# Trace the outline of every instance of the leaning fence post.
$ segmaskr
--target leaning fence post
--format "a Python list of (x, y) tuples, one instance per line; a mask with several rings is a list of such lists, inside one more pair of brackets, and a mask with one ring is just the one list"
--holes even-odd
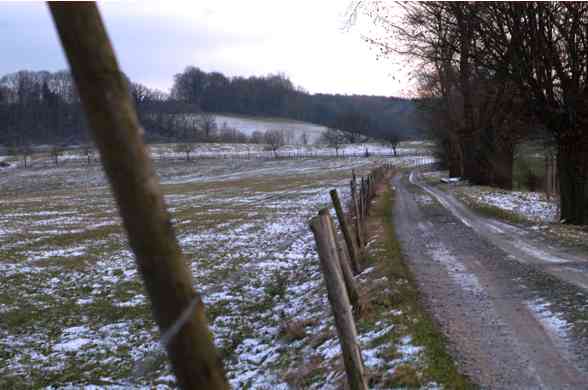
[(368, 215), (367, 186), (367, 181), (362, 176), (361, 183), (361, 202), (362, 206), (361, 221), (363, 238), (364, 246), (367, 242), (367, 235), (366, 220)]
[(360, 182), (359, 195), (360, 205), (360, 209), (362, 220), (363, 223), (363, 218), (365, 214), (365, 188), (364, 179), (362, 176)]
[(349, 300), (353, 308), (359, 312), (361, 310), (359, 302), (359, 295), (353, 277), (353, 273), (350, 265), (350, 261), (348, 254), (343, 246), (339, 245), (335, 228), (335, 225), (330, 217), (329, 211), (328, 207), (323, 209), (319, 210), (319, 215), (325, 215), (329, 216), (329, 220), (333, 231), (332, 232), (337, 248), (338, 260)]
[(363, 248), (363, 243), (361, 227), (360, 213), (357, 195), (355, 176), (351, 182), (351, 187), (352, 203), (354, 210), (354, 215), (355, 231), (357, 242), (358, 248)]
[(204, 304), (199, 294), (194, 290), (192, 276), (183, 256), (165, 205), (161, 187), (143, 138), (143, 133), (128, 88), (128, 83), (118, 66), (115, 55), (95, 3), (67, 3), (53, 2), (49, 6), (92, 132), (100, 153), (100, 159), (110, 183), (141, 275), (151, 302), (154, 318), (163, 336), (161, 340), (167, 350), (179, 387), (186, 389), (228, 389), (230, 384), (226, 380), (222, 363), (214, 345), (205, 314)]
[(358, 274), (360, 271), (359, 259), (358, 252), (353, 240), (349, 226), (345, 217), (339, 197), (336, 189), (330, 190), (330, 195), (334, 206), (339, 224), (342, 231), (343, 235), (348, 251), (352, 267), (355, 274)]
[(367, 179), (367, 178), (362, 177), (361, 180), (362, 195), (363, 201), (363, 207), (362, 205), (364, 221), (367, 216), (368, 209), (367, 208), (368, 204), (367, 197), (368, 199)]
[(315, 238), (323, 276), (326, 284), (329, 302), (330, 302), (335, 321), (335, 325), (342, 351), (347, 379), (350, 390), (367, 390), (367, 386), (361, 353), (357, 338), (357, 334), (349, 300), (346, 292), (342, 274), (337, 260), (338, 254), (330, 216), (326, 213), (311, 219), (310, 226)]

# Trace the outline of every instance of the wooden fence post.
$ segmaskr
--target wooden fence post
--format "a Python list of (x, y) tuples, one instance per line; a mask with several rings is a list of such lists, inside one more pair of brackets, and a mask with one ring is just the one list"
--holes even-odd
[(143, 138), (143, 131), (140, 126), (128, 88), (128, 84), (118, 66), (117, 61), (95, 2), (75, 3), (54, 2), (48, 4), (68, 61), (95, 141), (100, 152), (100, 159), (110, 183), (133, 251), (151, 303), (154, 317), (163, 336), (162, 341), (168, 354), (179, 386), (184, 389), (229, 389), (221, 359), (215, 348), (205, 315), (204, 305), (200, 296), (193, 288), (192, 274), (185, 261), (178, 243), (165, 205), (161, 187)]
[(368, 199), (367, 179), (367, 178), (362, 177), (361, 180), (361, 186), (363, 189), (362, 193), (363, 203), (363, 215), (364, 221), (365, 223), (365, 219), (367, 216), (368, 209), (367, 208), (368, 204), (367, 197)]
[(339, 224), (342, 231), (345, 242), (347, 247), (350, 260), (351, 264), (353, 268), (354, 274), (358, 274), (361, 270), (360, 268), (358, 252), (351, 233), (349, 226), (345, 217), (339, 197), (336, 189), (330, 190), (330, 195), (334, 206)]
[(359, 213), (358, 216), (359, 219), (361, 223), (363, 219), (363, 205), (362, 188), (362, 184), (360, 179), (357, 184), (357, 193), (358, 211)]
[(333, 230), (333, 235), (337, 249), (339, 263), (349, 300), (353, 308), (358, 312), (360, 311), (359, 296), (353, 277), (353, 273), (350, 264), (350, 259), (348, 258), (348, 254), (343, 246), (338, 243), (335, 225), (330, 217), (329, 211), (328, 207), (323, 209), (319, 210), (319, 215), (325, 215), (329, 216), (330, 224)]
[(315, 238), (322, 271), (326, 286), (328, 295), (335, 321), (335, 325), (341, 346), (347, 379), (350, 390), (367, 390), (367, 386), (361, 353), (357, 338), (357, 334), (349, 300), (339, 265), (337, 247), (333, 233), (332, 223), (328, 214), (323, 214), (311, 219), (310, 226)]
[(361, 226), (360, 211), (357, 196), (357, 191), (356, 187), (355, 176), (353, 176), (350, 185), (351, 187), (352, 203), (354, 210), (354, 215), (355, 231), (358, 248), (363, 248), (363, 243)]
[(361, 177), (360, 192), (360, 201), (361, 209), (362, 221), (363, 223), (363, 219), (366, 214), (365, 189), (365, 181), (363, 177)]
[(365, 220), (367, 216), (367, 203), (366, 198), (367, 200), (366, 185), (366, 181), (363, 176), (361, 179), (360, 196), (360, 201), (361, 209), (360, 218), (362, 238), (363, 243), (365, 248), (367, 241), (367, 231), (365, 224)]

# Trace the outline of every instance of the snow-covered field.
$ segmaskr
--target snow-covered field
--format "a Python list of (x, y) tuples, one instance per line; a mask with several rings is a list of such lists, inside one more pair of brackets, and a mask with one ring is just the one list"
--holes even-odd
[(317, 141), (326, 129), (324, 126), (303, 122), (281, 118), (263, 118), (234, 116), (224, 115), (215, 115), (215, 120), (219, 128), (226, 124), (229, 128), (234, 128), (248, 135), (256, 131), (266, 132), (268, 130), (281, 130), (291, 134), (295, 141), (299, 141), (303, 133), (306, 133), (308, 140), (312, 143)]
[(513, 213), (531, 221), (544, 223), (557, 221), (558, 215), (558, 210), (557, 199), (548, 199), (544, 193), (534, 192), (508, 191), (494, 188), (478, 186), (466, 186), (455, 189), (465, 196), (470, 198), (477, 203), (495, 207), (505, 211)]
[[(553, 197), (548, 198), (545, 193), (540, 192), (522, 191), (511, 191), (485, 186), (480, 186), (468, 185), (467, 182), (458, 182), (450, 184), (443, 184), (442, 189), (451, 191), (467, 204), (493, 208), (503, 211), (529, 221), (537, 223), (548, 223), (557, 222), (559, 216), (558, 203), (558, 199)], [(441, 178), (447, 178), (447, 172), (436, 171), (423, 173), (424, 179), (439, 186)]]
[(558, 199), (553, 197), (549, 198), (543, 193), (539, 192), (519, 191), (510, 191), (484, 186), (472, 186), (465, 183), (439, 184), (441, 178), (447, 178), (447, 172), (423, 172), (423, 177), (431, 183), (439, 186), (443, 190), (450, 191), (468, 206), (494, 218), (500, 218), (517, 223), (524, 222), (532, 224), (531, 229), (541, 232), (547, 237), (561, 241), (575, 247), (588, 249), (588, 231), (585, 227), (565, 224), (560, 223)]
[[(376, 142), (344, 145), (337, 151), (322, 144), (311, 144), (307, 145), (293, 144), (283, 146), (275, 153), (262, 144), (203, 143), (192, 144), (193, 148), (190, 152), (189, 159), (215, 158), (234, 159), (253, 159), (260, 158), (271, 159), (277, 157), (281, 158), (316, 157), (347, 157), (371, 155), (382, 156), (393, 156), (393, 149), (388, 145)], [(149, 146), (153, 159), (164, 159), (185, 160), (187, 156), (181, 144), (153, 144)], [(402, 157), (430, 155), (430, 145), (425, 141), (402, 142), (397, 149), (397, 155)], [(88, 156), (83, 149), (73, 147), (63, 151), (58, 158), (58, 164), (62, 165), (79, 164), (87, 164)], [(48, 151), (51, 147), (47, 145), (29, 157), (28, 166), (38, 167), (55, 165), (55, 161)], [(12, 168), (23, 166), (22, 157), (8, 156), (0, 156), (0, 161), (5, 161), (11, 164)], [(97, 151), (91, 151), (90, 158), (91, 165), (97, 163)], [(8, 168), (0, 168), (0, 172)]]
[[(161, 163), (157, 165), (180, 244), (190, 262), (196, 289), (203, 294), (216, 343), (223, 356), (230, 381), (235, 388), (337, 388), (343, 375), (339, 349), (308, 222), (309, 218), (330, 202), (328, 190), (336, 187), (346, 200), (351, 168), (365, 170), (382, 160), (374, 158), (343, 159), (259, 160), (210, 160), (198, 163)], [(158, 335), (109, 190), (98, 166), (97, 165), (0, 171), (0, 388), (173, 388), (173, 378), (158, 342)], [(397, 310), (386, 319), (358, 324), (366, 366), (381, 378), (401, 364), (419, 365), (421, 350), (408, 336), (392, 337), (395, 316), (403, 316)], [(415, 157), (400, 157), (391, 161), (404, 166), (419, 163)], [(371, 286), (368, 269), (358, 278)]]

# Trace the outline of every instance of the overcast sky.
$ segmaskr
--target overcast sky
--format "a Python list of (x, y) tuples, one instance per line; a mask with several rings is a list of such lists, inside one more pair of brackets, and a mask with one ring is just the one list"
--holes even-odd
[[(174, 74), (182, 71), (187, 65), (194, 65), (206, 71), (219, 71), (230, 76), (247, 76), (281, 72), (289, 76), (293, 83), (311, 92), (403, 96), (407, 94), (407, 70), (392, 61), (378, 61), (374, 52), (360, 38), (358, 28), (347, 32), (342, 31), (343, 19), (349, 0), (303, 0), (281, 1), (197, 0), (188, 2), (162, 1), (114, 2), (100, 3), (100, 8), (123, 70), (135, 81), (164, 90), (170, 90)], [(52, 71), (66, 68), (66, 63), (48, 12), (44, 3), (0, 3), (0, 75), (23, 69)]]

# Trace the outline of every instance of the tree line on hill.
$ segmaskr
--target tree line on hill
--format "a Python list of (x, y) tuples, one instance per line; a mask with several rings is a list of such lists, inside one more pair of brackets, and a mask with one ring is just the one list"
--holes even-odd
[[(412, 100), (390, 97), (348, 95), (310, 94), (294, 86), (288, 78), (281, 74), (256, 77), (227, 77), (217, 72), (208, 73), (191, 66), (175, 76), (170, 94), (128, 80), (132, 96), (148, 141), (191, 141), (198, 142), (213, 141), (244, 142), (252, 140), (236, 129), (222, 128), (203, 113), (223, 113), (287, 118), (320, 124), (353, 133), (349, 140), (360, 139), (359, 135), (386, 139), (413, 138), (422, 136), (422, 125), (417, 116), (416, 104)], [(6, 146), (40, 144), (88, 143), (88, 129), (77, 91), (68, 71), (20, 71), (0, 77), (0, 143)]]
[(384, 55), (406, 55), (417, 62), (422, 100), (439, 147), (445, 157), (452, 176), (462, 176), (477, 184), (511, 188), (513, 180), (513, 157), (521, 140), (540, 139), (556, 154), (560, 186), (561, 218), (570, 223), (588, 224), (588, 4), (580, 2), (441, 2), (403, 3), (387, 6), (378, 1), (355, 1), (350, 10), (350, 24), (359, 15), (368, 17), (374, 28), (366, 40)]

